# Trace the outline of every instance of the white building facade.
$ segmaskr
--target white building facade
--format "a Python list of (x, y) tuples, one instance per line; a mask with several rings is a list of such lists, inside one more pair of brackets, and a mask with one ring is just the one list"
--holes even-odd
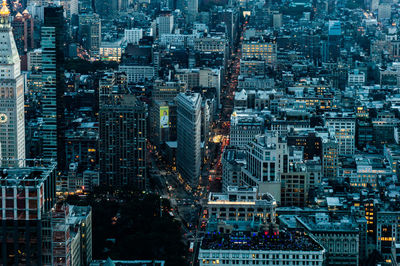
[(128, 82), (131, 83), (135, 83), (147, 81), (152, 80), (155, 76), (155, 70), (153, 66), (133, 65), (120, 65), (119, 70), (120, 71), (126, 73)]
[(334, 130), (336, 139), (337, 139), (339, 145), (338, 148), (338, 155), (353, 155), (355, 151), (355, 128), (356, 120), (354, 115), (350, 113), (327, 113), (325, 117), (325, 126)]
[(281, 250), (206, 250), (200, 249), (199, 254), (199, 258), (200, 266), (213, 265), (299, 265), (320, 266), (324, 265), (324, 250), (314, 251), (303, 251)]
[(143, 29), (137, 28), (133, 28), (135, 29), (125, 29), (124, 34), (125, 40), (129, 45), (129, 43), (134, 44), (138, 44), (139, 42), (143, 37)]
[(231, 117), (230, 138), (230, 145), (236, 147), (243, 148), (249, 143), (253, 140), (256, 135), (262, 134), (264, 126), (264, 120), (255, 114), (251, 114), (242, 112), (234, 112)]
[(273, 196), (269, 193), (259, 194), (256, 187), (245, 188), (229, 186), (226, 193), (210, 193), (207, 204), (208, 212), (210, 218), (214, 218), (218, 220), (245, 221), (250, 221), (258, 218), (264, 223), (275, 223), (276, 217), (275, 211), (277, 206), (277, 204)]
[(6, 6), (6, 2), (3, 0), (3, 7), (0, 13), (1, 17), (0, 26), (0, 39), (2, 40), (0, 44), (0, 131), (2, 132), (0, 137), (1, 149), (1, 159), (25, 159), (25, 131), (24, 108), (24, 84), (23, 77), (20, 70), (20, 60), (10, 24), (9, 10)]

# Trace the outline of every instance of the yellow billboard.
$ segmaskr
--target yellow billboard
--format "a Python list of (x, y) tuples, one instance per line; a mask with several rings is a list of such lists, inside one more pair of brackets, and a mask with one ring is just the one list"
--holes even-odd
[(169, 107), (167, 106), (161, 106), (160, 109), (160, 128), (169, 128)]

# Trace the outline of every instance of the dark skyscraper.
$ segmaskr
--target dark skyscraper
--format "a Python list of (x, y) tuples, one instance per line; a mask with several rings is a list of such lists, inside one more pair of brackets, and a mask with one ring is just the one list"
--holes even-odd
[(42, 101), (43, 115), (43, 157), (47, 159), (53, 158), (57, 160), (59, 170), (65, 168), (64, 128), (65, 130), (64, 115), (64, 35), (65, 33), (64, 28), (63, 7), (45, 7), (44, 12), (45, 21), (42, 30), (42, 65), (43, 89), (42, 93), (43, 97)]
[(119, 73), (107, 73), (105, 77), (100, 82), (100, 109), (99, 113), (100, 131), (99, 158), (100, 156), (100, 182), (104, 184), (116, 186), (129, 185), (134, 185), (141, 189), (145, 188), (146, 178), (146, 116), (147, 110), (146, 106), (133, 95), (129, 94), (126, 89), (126, 76)]
[(83, 43), (85, 48), (95, 54), (99, 52), (101, 41), (101, 20), (99, 15), (95, 13), (89, 14), (81, 14), (79, 17), (79, 35)]
[(329, 21), (328, 36), (328, 53), (329, 61), (336, 62), (338, 57), (339, 57), (340, 51), (341, 41), (342, 37), (341, 32), (341, 25), (340, 21)]

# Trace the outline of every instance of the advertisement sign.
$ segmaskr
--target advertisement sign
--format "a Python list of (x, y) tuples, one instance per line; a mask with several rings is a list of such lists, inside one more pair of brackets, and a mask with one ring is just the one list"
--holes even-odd
[(160, 128), (168, 128), (169, 126), (169, 107), (167, 106), (161, 106), (160, 109)]

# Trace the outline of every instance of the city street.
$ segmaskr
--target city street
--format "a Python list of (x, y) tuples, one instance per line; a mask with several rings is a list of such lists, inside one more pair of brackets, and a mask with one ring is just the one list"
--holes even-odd
[(234, 49), (235, 53), (232, 53), (232, 60), (227, 69), (225, 79), (225, 83), (221, 92), (221, 99), (222, 107), (219, 118), (212, 124), (209, 149), (210, 157), (203, 166), (201, 185), (197, 191), (190, 190), (183, 180), (179, 176), (177, 172), (172, 171), (164, 163), (159, 160), (158, 155), (153, 153), (147, 158), (151, 160), (152, 171), (151, 172), (152, 179), (158, 180), (156, 188), (156, 192), (163, 198), (170, 200), (172, 209), (170, 215), (175, 216), (177, 220), (181, 221), (184, 240), (189, 247), (191, 242), (193, 247), (188, 249), (188, 253), (192, 252), (190, 265), (197, 265), (197, 259), (199, 246), (202, 238), (202, 220), (201, 220), (203, 209), (202, 203), (206, 202), (209, 191), (219, 191), (221, 188), (221, 178), (222, 172), (221, 159), (224, 149), (229, 143), (229, 127), (230, 115), (232, 111), (234, 94), (238, 84), (238, 77), (240, 72), (241, 40)]

